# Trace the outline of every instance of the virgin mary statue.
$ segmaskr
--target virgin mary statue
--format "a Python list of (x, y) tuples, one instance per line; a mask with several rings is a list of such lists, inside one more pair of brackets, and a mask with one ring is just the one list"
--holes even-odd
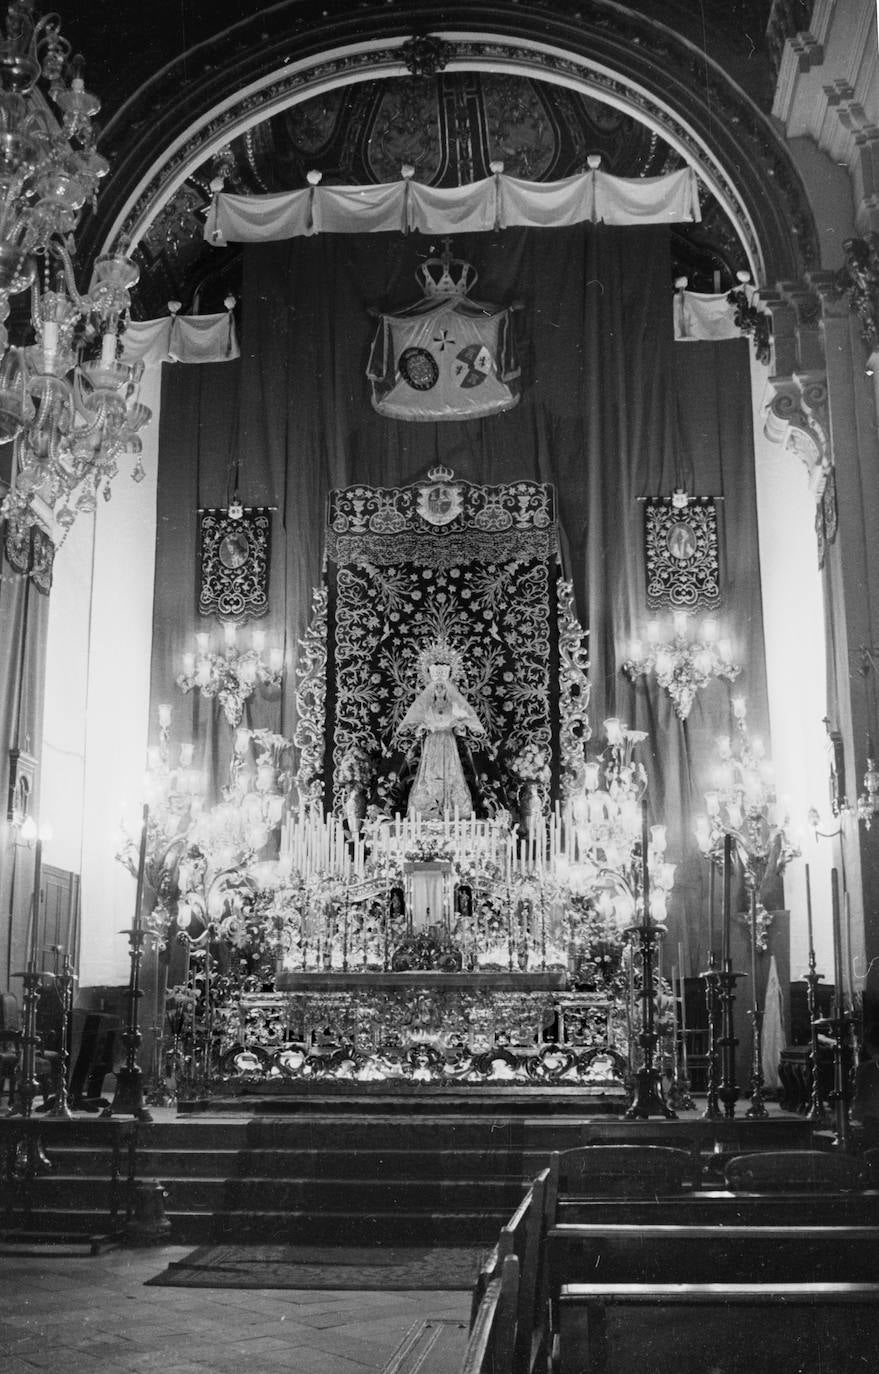
[(419, 657), (419, 670), (424, 686), (410, 706), (398, 728), (398, 734), (415, 733), (421, 737), (421, 752), (416, 776), (409, 795), (407, 815), (441, 819), (456, 812), (462, 817), (469, 817), (473, 811), (472, 798), (463, 773), (456, 736), (466, 730), (479, 734), (484, 733), (481, 722), (453, 681), (461, 666), (461, 655), (445, 641), (437, 641), (423, 649)]

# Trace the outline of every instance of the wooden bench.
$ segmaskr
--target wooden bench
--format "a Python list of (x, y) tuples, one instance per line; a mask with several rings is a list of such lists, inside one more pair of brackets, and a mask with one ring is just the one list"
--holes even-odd
[(879, 1224), (879, 1190), (872, 1189), (861, 1192), (794, 1192), (783, 1194), (738, 1194), (726, 1189), (696, 1191), (676, 1198), (627, 1198), (613, 1199), (559, 1195), (555, 1216), (559, 1223), (586, 1223), (677, 1224), (716, 1226), (762, 1224), (769, 1225), (835, 1225)]
[(547, 1231), (550, 1218), (556, 1208), (548, 1167), (534, 1179), (509, 1222), (501, 1228), (497, 1244), (484, 1263), (477, 1278), (471, 1305), (471, 1330), (474, 1325), (483, 1294), (498, 1275), (506, 1258), (511, 1255), (517, 1259), (519, 1276), (513, 1363), (510, 1367), (514, 1374), (530, 1374), (545, 1367), (548, 1348), (548, 1292), (545, 1261)]
[(692, 1150), (659, 1145), (616, 1144), (591, 1144), (552, 1154), (549, 1168), (559, 1196), (572, 1194), (620, 1198), (668, 1196), (678, 1195), (699, 1180)]
[(519, 1262), (515, 1255), (506, 1255), (499, 1266), (498, 1273), (489, 1280), (479, 1302), (471, 1328), (461, 1374), (507, 1374), (512, 1367), (516, 1333), (516, 1319), (519, 1284)]
[(566, 1283), (560, 1292), (558, 1340), (554, 1349), (554, 1368), (561, 1374), (626, 1374), (633, 1368), (640, 1374), (704, 1374), (708, 1369), (771, 1371), (776, 1374), (819, 1369), (845, 1374), (871, 1367), (879, 1328), (879, 1284), (866, 1282), (682, 1283)]
[(696, 1281), (709, 1273), (714, 1281), (730, 1282), (782, 1280), (816, 1282), (844, 1278), (848, 1281), (872, 1281), (879, 1276), (879, 1226), (805, 1225), (693, 1226), (673, 1224), (562, 1224), (550, 1228), (547, 1239), (548, 1282), (554, 1305), (563, 1285), (600, 1278), (605, 1282)]

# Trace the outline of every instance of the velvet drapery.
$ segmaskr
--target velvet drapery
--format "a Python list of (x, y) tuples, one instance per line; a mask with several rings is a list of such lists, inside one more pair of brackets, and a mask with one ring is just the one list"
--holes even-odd
[[(588, 226), (455, 236), (453, 252), (473, 262), (481, 275), (471, 297), (504, 305), (518, 300), (524, 394), (516, 409), (485, 420), (411, 424), (380, 417), (370, 406), (365, 371), (375, 320), (369, 310), (392, 311), (416, 300), (415, 267), (442, 245), (421, 235), (325, 236), (246, 248), (240, 363), (166, 371), (162, 409), (153, 702), (172, 699), (172, 683), (198, 624), (194, 594), (197, 507), (224, 504), (236, 483), (246, 506), (275, 506), (268, 639), (287, 642), (287, 676), (280, 703), (253, 698), (249, 720), (291, 733), (298, 640), (307, 623), (312, 590), (321, 578), (326, 497), (331, 489), (355, 482), (406, 486), (441, 462), (472, 482), (495, 483), (527, 478), (556, 484), (567, 574), (573, 581), (579, 616), (590, 632), (593, 743), (598, 747), (603, 719), (616, 714), (651, 736), (641, 750), (651, 778), (650, 811), (669, 826), (669, 856), (680, 864), (670, 933), (687, 940), (690, 965), (697, 960), (705, 868), (695, 851), (692, 823), (711, 781), (715, 735), (732, 733), (729, 684), (716, 682), (700, 693), (686, 724), (678, 721), (668, 697), (652, 682), (631, 687), (619, 668), (646, 619), (642, 496), (669, 495), (675, 486), (719, 500), (724, 629), (733, 641), (754, 729), (765, 733), (766, 712), (747, 342), (675, 344), (672, 333), (668, 231), (663, 228)], [(186, 708), (209, 767), (222, 771), (229, 752), (228, 730), (208, 703), (193, 699)]]

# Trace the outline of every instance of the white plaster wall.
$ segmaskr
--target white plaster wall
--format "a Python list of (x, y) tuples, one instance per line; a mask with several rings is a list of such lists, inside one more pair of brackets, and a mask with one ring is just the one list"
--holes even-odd
[(806, 818), (810, 805), (821, 811), (826, 831), (838, 828), (828, 809), (829, 773), (826, 727), (826, 674), (823, 599), (814, 528), (815, 500), (809, 489), (805, 465), (780, 445), (768, 441), (763, 434), (763, 402), (767, 392), (768, 370), (752, 356), (752, 386), (761, 577), (772, 749), (778, 794), (789, 798), (792, 828), (802, 846), (802, 857), (792, 862), (784, 875), (785, 903), (790, 910), (791, 980), (801, 978), (809, 966), (806, 908), (806, 864), (810, 874), (817, 967), (831, 983), (833, 966), (830, 879), (833, 856), (832, 841), (816, 840)]
[(110, 503), (102, 503), (93, 521), (77, 521), (59, 556), (50, 614), (46, 693), (46, 726), (42, 770), (42, 817), (51, 822), (55, 837), (45, 845), (45, 861), (81, 874), (81, 921), (80, 986), (127, 983), (129, 966), (127, 937), (119, 933), (130, 926), (134, 911), (135, 882), (115, 859), (123, 815), (135, 826), (140, 815), (147, 744), (155, 546), (157, 462), (161, 367), (147, 368), (140, 396), (154, 415), (143, 436), (146, 477), (139, 485), (130, 480), (131, 459), (122, 460)]

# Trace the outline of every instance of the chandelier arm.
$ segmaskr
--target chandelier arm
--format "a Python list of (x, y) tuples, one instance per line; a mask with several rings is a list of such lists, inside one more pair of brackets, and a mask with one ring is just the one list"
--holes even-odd
[(93, 306), (90, 297), (81, 295), (76, 283), (72, 258), (67, 244), (64, 239), (55, 237), (49, 240), (47, 247), (49, 253), (54, 254), (61, 262), (65, 284), (70, 295), (82, 315), (86, 316), (92, 312)]

